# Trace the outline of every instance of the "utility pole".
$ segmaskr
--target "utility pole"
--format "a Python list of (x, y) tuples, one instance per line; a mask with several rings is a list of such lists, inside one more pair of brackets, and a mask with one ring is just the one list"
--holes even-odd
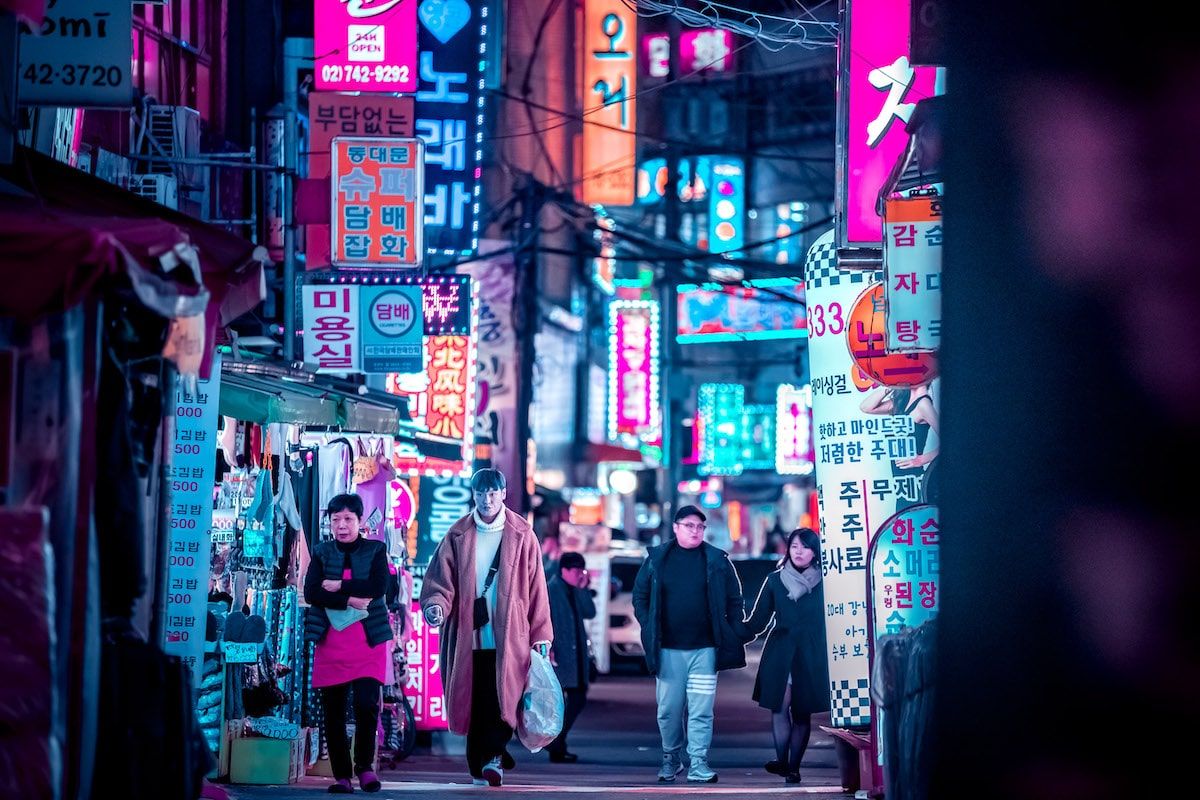
[(514, 330), (519, 346), (519, 376), (517, 390), (517, 433), (516, 452), (520, 455), (517, 471), (518, 489), (517, 513), (527, 516), (531, 507), (531, 498), (528, 484), (531, 478), (530, 449), (531, 430), (530, 411), (533, 399), (533, 369), (536, 356), (535, 337), (539, 320), (538, 293), (538, 262), (540, 238), (540, 215), (546, 200), (546, 187), (530, 175), (519, 191), (521, 212), (516, 234), (517, 248), (514, 255), (516, 267), (516, 295), (513, 306)]
[[(674, 277), (668, 264), (663, 270), (664, 279), (661, 287), (662, 339), (660, 346), (662, 401), (662, 443), (664, 464), (662, 488), (664, 531), (670, 531), (670, 526), (666, 523), (673, 515), (678, 503), (678, 488), (682, 447), (676, 435), (682, 415), (687, 382), (680, 369), (682, 365), (676, 338), (678, 323), (678, 301)], [(667, 180), (664, 193), (665, 239), (671, 242), (678, 242), (681, 219), (678, 190), (678, 177), (680, 154), (675, 144), (682, 130), (682, 102), (678, 92), (671, 92), (664, 100), (664, 122), (666, 129), (666, 158)], [(671, 16), (668, 21), (670, 41), (670, 80), (677, 80), (681, 74), (680, 45), (681, 26), (677, 17)]]

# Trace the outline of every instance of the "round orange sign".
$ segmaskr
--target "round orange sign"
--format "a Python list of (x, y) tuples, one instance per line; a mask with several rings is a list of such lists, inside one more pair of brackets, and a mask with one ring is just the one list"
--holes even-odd
[(868, 376), (884, 386), (905, 387), (927, 384), (938, 375), (937, 351), (889, 352), (886, 347), (885, 290), (882, 283), (875, 283), (864, 291), (855, 301), (846, 330), (848, 348), (857, 366)]

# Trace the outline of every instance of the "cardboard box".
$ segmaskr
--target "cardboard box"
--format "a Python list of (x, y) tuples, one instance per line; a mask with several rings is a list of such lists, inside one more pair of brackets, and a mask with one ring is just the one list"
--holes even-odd
[(229, 779), (231, 784), (266, 785), (284, 785), (297, 782), (304, 774), (307, 732), (306, 730), (294, 740), (285, 740), (256, 737), (240, 737), (231, 739)]

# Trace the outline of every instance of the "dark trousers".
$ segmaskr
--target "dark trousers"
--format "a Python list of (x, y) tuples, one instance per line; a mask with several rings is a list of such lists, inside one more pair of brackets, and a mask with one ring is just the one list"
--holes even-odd
[[(336, 779), (350, 779), (354, 774), (373, 769), (375, 753), (377, 727), (380, 710), (382, 684), (377, 680), (370, 678), (360, 678), (353, 682), (322, 688), (321, 693), (325, 732), (333, 774)], [(353, 689), (353, 703), (356, 728), (353, 767), (351, 763), (350, 747), (347, 735), (346, 720), (347, 697)]]
[(587, 704), (587, 687), (564, 689), (564, 699), (565, 705), (563, 726), (559, 735), (546, 749), (549, 754), (563, 754), (567, 752), (567, 736), (577, 718)]
[(466, 754), (470, 774), (476, 778), (482, 777), (482, 769), (489, 761), (502, 755), (513, 734), (513, 729), (501, 717), (497, 692), (497, 650), (474, 650), (470, 722), (466, 740)]

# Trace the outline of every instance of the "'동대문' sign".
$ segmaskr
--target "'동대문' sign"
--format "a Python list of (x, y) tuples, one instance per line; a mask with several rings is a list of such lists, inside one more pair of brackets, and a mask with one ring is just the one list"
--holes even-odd
[(320, 90), (413, 93), (417, 87), (417, 0), (315, 0), (314, 85)]
[(386, 268), (390, 267), (411, 268), (420, 266), (423, 256), (423, 146), (419, 140), (357, 137), (336, 137), (331, 142), (332, 173), (331, 258), (333, 265), (342, 267)]
[(419, 285), (365, 286), (360, 289), (360, 306), (363, 317), (361, 332), (362, 371), (366, 373), (417, 372), (423, 367), (423, 334), (424, 330), (423, 287)]

